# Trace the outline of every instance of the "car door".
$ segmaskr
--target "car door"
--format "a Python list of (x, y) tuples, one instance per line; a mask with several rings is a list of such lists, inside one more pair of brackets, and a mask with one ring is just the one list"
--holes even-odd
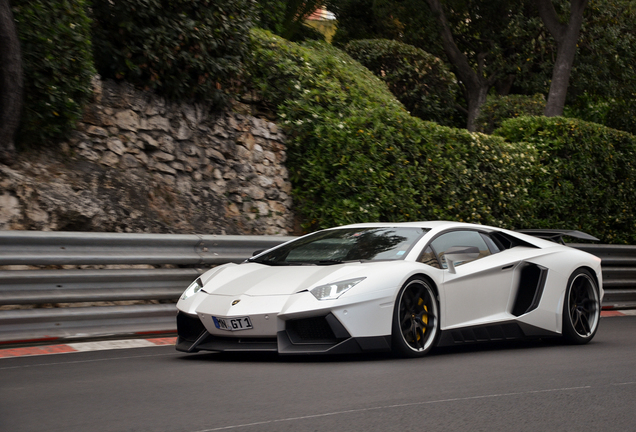
[[(474, 230), (455, 230), (443, 234), (434, 239), (430, 245), (438, 257), (444, 271), (442, 291), (444, 311), (441, 324), (443, 329), (455, 328), (483, 324), (495, 321), (500, 321), (510, 318), (508, 311), (514, 284), (515, 270), (522, 257), (516, 254), (500, 253), (499, 249), (487, 234)], [(444, 252), (452, 247), (478, 247), (479, 255), (477, 259), (461, 263), (455, 263), (455, 272), (449, 271)]]

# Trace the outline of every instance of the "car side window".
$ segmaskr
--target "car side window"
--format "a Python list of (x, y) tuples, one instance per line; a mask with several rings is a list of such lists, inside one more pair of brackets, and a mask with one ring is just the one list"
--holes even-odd
[(420, 256), (418, 260), (420, 262), (428, 265), (441, 270), (441, 266), (437, 257), (433, 251), (430, 245), (425, 248), (425, 249)]
[[(462, 230), (460, 231), (452, 231), (441, 235), (432, 241), (430, 246), (439, 259), (442, 268), (446, 269), (448, 267), (444, 254), (449, 248), (457, 246), (468, 247), (477, 247), (480, 251), (478, 259), (491, 255), (491, 251), (486, 242), (480, 233), (476, 231)], [(464, 263), (456, 263), (456, 265), (460, 265)]]
[(486, 243), (488, 247), (492, 254), (493, 254), (497, 253), (501, 251), (501, 249), (495, 242), (495, 241), (486, 234), (482, 233), (480, 233), (480, 234)]

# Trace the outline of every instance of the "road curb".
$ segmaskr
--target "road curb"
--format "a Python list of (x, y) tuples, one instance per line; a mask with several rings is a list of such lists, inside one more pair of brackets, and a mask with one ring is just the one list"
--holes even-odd
[(174, 345), (176, 342), (176, 337), (166, 337), (164, 338), (138, 339), (115, 340), (103, 341), (73, 343), (42, 346), (27, 347), (0, 349), (0, 359), (5, 358), (31, 356), (93, 351), (149, 347), (167, 345)]
[(628, 316), (636, 316), (636, 309), (632, 309), (634, 310), (605, 310), (601, 312), (601, 317), (607, 317)]

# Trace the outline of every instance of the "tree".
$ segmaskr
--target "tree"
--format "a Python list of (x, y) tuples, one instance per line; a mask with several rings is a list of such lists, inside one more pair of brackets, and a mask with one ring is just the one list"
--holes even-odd
[(585, 19), (582, 25), (577, 51), (571, 74), (566, 106), (577, 109), (582, 115), (589, 107), (593, 110), (588, 113), (587, 120), (598, 122), (602, 120), (603, 106), (614, 106), (613, 100), (635, 99), (636, 93), (636, 70), (633, 66), (636, 62), (636, 3), (631, 0), (590, 0), (585, 12)]
[(449, 23), (439, 0), (426, 0), (438, 23), (439, 31), (442, 43), (447, 57), (449, 61), (453, 66), (456, 74), (461, 81), (468, 105), (467, 109), (468, 113), (467, 128), (470, 132), (476, 129), (475, 121), (479, 113), (480, 107), (485, 103), (488, 92), (497, 80), (497, 75), (496, 71), (491, 72), (488, 77), (485, 67), (485, 62), (488, 52), (481, 52), (477, 53), (477, 59), (476, 70), (473, 70), (468, 58), (455, 42)]
[(20, 44), (9, 0), (0, 0), (0, 162), (7, 163), (13, 160), (15, 149), (13, 139), (19, 123), (22, 100), (22, 68), (20, 48)]
[[(448, 29), (458, 52), (451, 46), (461, 60), (464, 56), (479, 80), (495, 80), (489, 93), (530, 95), (551, 93), (550, 104), (560, 106), (556, 112), (562, 113), (563, 102), (568, 105), (568, 114), (582, 115), (587, 110), (592, 114), (584, 117), (594, 121), (603, 117), (603, 108), (614, 104), (613, 100), (636, 99), (636, 69), (632, 66), (636, 61), (636, 3), (632, 0), (525, 0), (521, 1), (485, 0), (332, 0), (327, 6), (337, 15), (339, 28), (335, 38), (340, 44), (356, 38), (376, 38), (395, 39), (422, 49), (449, 62), (464, 88), (466, 113), (480, 103), (468, 103), (473, 98), (467, 90), (468, 80), (459, 73), (458, 67), (448, 56), (440, 32), (446, 32), (448, 42)], [(440, 14), (434, 15), (429, 5), (431, 1), (438, 6), (448, 24), (444, 30), (439, 24)], [(540, 2), (545, 10), (539, 14)], [(547, 25), (541, 15), (547, 18)]]
[(546, 27), (557, 43), (557, 51), (548, 98), (544, 114), (549, 117), (562, 115), (566, 99), (569, 80), (577, 48), (577, 44), (583, 20), (583, 12), (589, 0), (570, 0), (570, 16), (567, 24), (561, 23), (551, 0), (536, 0), (539, 13)]
[[(488, 93), (494, 86), (500, 93), (507, 94), (517, 73), (519, 61), (526, 58), (524, 53), (528, 48), (524, 43), (528, 38), (528, 2), (506, 0), (338, 0), (335, 12), (338, 19), (339, 32), (334, 39), (345, 43), (348, 36), (354, 38), (361, 34), (366, 38), (375, 37), (368, 33), (377, 32), (379, 38), (393, 38), (422, 49), (440, 58), (445, 58), (458, 78), (464, 99), (463, 108), (467, 118), (466, 126), (470, 131), (475, 129), (475, 120)], [(372, 25), (360, 26), (360, 19), (351, 19), (362, 15), (361, 10), (368, 5), (366, 12), (371, 11), (373, 15)]]

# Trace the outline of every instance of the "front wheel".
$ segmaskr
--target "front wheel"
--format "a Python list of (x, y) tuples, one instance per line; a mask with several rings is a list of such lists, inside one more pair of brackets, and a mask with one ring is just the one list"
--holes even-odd
[(589, 271), (584, 269), (579, 269), (570, 276), (565, 294), (563, 314), (563, 335), (566, 341), (575, 344), (584, 344), (590, 341), (594, 336), (598, 328), (601, 308), (599, 296), (599, 290), (595, 279)]
[(407, 281), (400, 291), (397, 297), (393, 317), (392, 334), (393, 350), (398, 354), (407, 357), (420, 357), (426, 355), (434, 345), (439, 333), (439, 309), (435, 293), (429, 281), (419, 277), (414, 277)]

